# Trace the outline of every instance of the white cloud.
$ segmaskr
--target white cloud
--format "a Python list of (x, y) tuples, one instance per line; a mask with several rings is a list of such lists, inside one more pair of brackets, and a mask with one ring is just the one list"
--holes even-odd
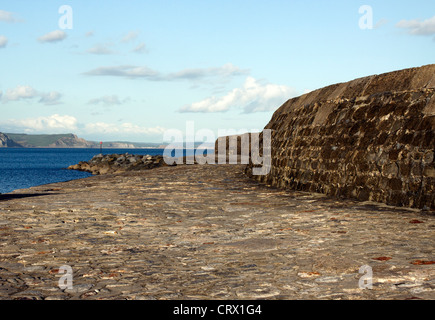
[(127, 65), (122, 66), (104, 67), (100, 67), (84, 73), (85, 75), (98, 76), (116, 76), (130, 78), (147, 78), (153, 80), (159, 80), (159, 73), (147, 67), (142, 67)]
[(137, 53), (147, 53), (148, 51), (146, 47), (145, 43), (141, 43), (133, 49), (132, 52)]
[(134, 135), (155, 136), (162, 135), (166, 129), (162, 127), (144, 127), (131, 123), (126, 123), (116, 124), (101, 122), (83, 124), (78, 121), (76, 117), (69, 115), (64, 115), (54, 114), (49, 116), (43, 116), (34, 118), (18, 119), (12, 119), (1, 122), (2, 127), (6, 129), (18, 132), (35, 133), (61, 133), (72, 132), (81, 135), (85, 134), (114, 135), (121, 137)]
[(46, 93), (40, 93), (40, 100), (37, 102), (47, 105), (54, 105), (62, 103), (59, 101), (62, 96), (59, 92), (53, 91), (52, 92)]
[(0, 48), (5, 48), (8, 42), (8, 41), (7, 37), (6, 37), (2, 35), (0, 35)]
[(401, 20), (398, 24), (397, 22), (396, 27), (401, 28), (408, 29), (408, 33), (412, 35), (435, 35), (435, 16), (433, 17), (422, 21), (417, 19), (413, 20)]
[(247, 75), (250, 71), (241, 69), (229, 63), (219, 67), (206, 68), (186, 69), (165, 75), (160, 73), (145, 66), (139, 66), (127, 65), (107, 67), (100, 67), (84, 73), (85, 75), (98, 76), (115, 76), (129, 78), (139, 78), (157, 81), (191, 80), (202, 80), (208, 78), (212, 78), (227, 79), (234, 76)]
[(62, 115), (55, 114), (47, 117), (30, 118), (19, 120), (9, 120), (8, 124), (14, 127), (19, 130), (23, 130), (25, 132), (69, 132), (77, 130), (77, 126), (78, 122), (76, 118), (72, 116), (66, 115), (62, 116)]
[(63, 31), (59, 30), (55, 30), (55, 31), (50, 32), (38, 38), (38, 41), (43, 43), (48, 42), (53, 43), (58, 42), (64, 40), (67, 36), (67, 34)]
[(100, 122), (94, 123), (89, 123), (84, 126), (84, 131), (89, 134), (135, 134), (154, 135), (158, 135), (162, 134), (166, 129), (160, 126), (148, 128), (150, 127), (143, 127), (130, 123), (115, 124)]
[(111, 54), (115, 53), (110, 49), (109, 50), (109, 45), (103, 45), (99, 44), (87, 50), (87, 53), (95, 54), (100, 55), (104, 55)]
[(20, 20), (15, 18), (14, 15), (14, 13), (2, 10), (0, 10), (0, 21), (10, 23), (20, 22)]
[(229, 77), (234, 76), (245, 75), (250, 72), (247, 70), (243, 70), (234, 65), (230, 63), (228, 63), (220, 67), (205, 68), (187, 69), (182, 70), (178, 72), (169, 74), (167, 77), (169, 79), (191, 79), (189, 80), (201, 79), (209, 77)]
[(106, 105), (119, 105), (124, 103), (130, 100), (131, 99), (127, 98), (120, 100), (118, 96), (116, 95), (108, 95), (98, 98), (96, 98), (89, 100), (88, 104), (101, 104), (99, 103)]
[(58, 92), (54, 91), (47, 93), (40, 92), (36, 90), (32, 87), (27, 85), (19, 85), (12, 89), (7, 89), (2, 99), (3, 103), (6, 103), (11, 101), (15, 101), (28, 99), (39, 98), (38, 102), (47, 105), (52, 105), (60, 103), (60, 99), (62, 95)]
[(16, 101), (22, 99), (29, 99), (34, 98), (38, 96), (37, 91), (33, 88), (29, 86), (22, 86), (18, 85), (16, 88), (7, 90), (3, 99), (3, 102), (12, 101)]
[(389, 22), (389, 20), (382, 18), (384, 19), (381, 19), (375, 24), (374, 29), (378, 29), (388, 24)]
[(243, 87), (234, 89), (221, 97), (210, 97), (198, 102), (180, 108), (179, 112), (211, 113), (216, 112), (225, 112), (232, 108), (237, 108), (242, 109), (246, 113), (253, 113), (258, 112), (271, 111), (276, 109), (289, 99), (299, 94), (295, 89), (284, 85), (270, 84), (263, 84), (251, 77), (248, 77), (244, 83)]
[(121, 40), (121, 42), (126, 43), (127, 43), (136, 39), (138, 35), (139, 34), (135, 31), (131, 31), (127, 33)]

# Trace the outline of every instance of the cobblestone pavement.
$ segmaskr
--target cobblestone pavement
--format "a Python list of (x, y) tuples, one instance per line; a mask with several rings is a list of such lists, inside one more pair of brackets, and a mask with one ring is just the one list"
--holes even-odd
[[(252, 181), (242, 174), (244, 165), (197, 165), (158, 168), (152, 170), (100, 176), (31, 188), (0, 196), (0, 299), (211, 299), (216, 300), (241, 299), (435, 299), (435, 267), (434, 263), (435, 219), (433, 213), (392, 207), (371, 203), (332, 199), (322, 195), (272, 189)], [(61, 266), (71, 266), (64, 274)]]

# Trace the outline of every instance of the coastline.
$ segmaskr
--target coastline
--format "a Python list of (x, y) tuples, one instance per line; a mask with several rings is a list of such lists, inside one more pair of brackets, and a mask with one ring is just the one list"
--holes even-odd
[[(83, 172), (66, 170), (70, 166), (78, 163), (83, 160), (89, 160), (94, 156), (99, 154), (99, 150), (95, 148), (0, 148), (0, 179), (2, 182), (0, 186), (0, 193), (9, 193), (15, 190), (51, 183), (67, 181), (74, 179), (78, 179), (86, 176)], [(163, 154), (163, 149), (111, 149), (102, 151), (105, 153), (132, 153), (140, 155), (151, 154), (149, 155)]]
[[(251, 180), (243, 174), (244, 165), (179, 165), (148, 170), (93, 176), (87, 178), (29, 188), (12, 192), (7, 199), (0, 200), (0, 230), (3, 240), (0, 250), (0, 276), (7, 280), (0, 285), (0, 299), (153, 299), (162, 300), (195, 299), (364, 299), (433, 299), (435, 272), (432, 253), (434, 242), (431, 232), (435, 216), (415, 210), (390, 207), (379, 204), (333, 199), (321, 194), (285, 191), (267, 187)], [(359, 270), (364, 264), (373, 268), (373, 290), (361, 289), (358, 284), (361, 277)], [(66, 264), (73, 269), (73, 289), (61, 289), (58, 284), (61, 275), (57, 271)]]

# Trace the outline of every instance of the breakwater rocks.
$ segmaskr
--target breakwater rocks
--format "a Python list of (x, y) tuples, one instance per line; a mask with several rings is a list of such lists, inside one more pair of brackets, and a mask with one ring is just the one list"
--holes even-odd
[[(357, 79), (350, 82), (332, 85), (289, 100), (276, 111), (265, 129), (271, 129), (272, 133), (271, 169), (270, 174), (252, 177), (266, 184), (286, 189), (323, 193), (332, 196), (385, 203), (390, 205), (435, 210), (435, 64)], [(251, 176), (252, 164), (247, 169), (247, 174)]]
[(116, 154), (104, 155), (100, 154), (95, 156), (88, 162), (82, 161), (75, 165), (69, 166), (68, 169), (88, 172), (96, 175), (138, 170), (151, 169), (167, 165), (164, 160), (163, 156), (159, 155), (154, 156), (148, 155), (131, 155), (126, 153), (124, 154)]

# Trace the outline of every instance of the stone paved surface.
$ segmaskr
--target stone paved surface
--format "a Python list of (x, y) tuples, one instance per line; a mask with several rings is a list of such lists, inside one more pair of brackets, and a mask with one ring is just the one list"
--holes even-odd
[[(335, 200), (322, 195), (272, 189), (252, 181), (242, 174), (244, 165), (197, 165), (158, 168), (152, 170), (91, 177), (85, 179), (31, 188), (0, 196), (0, 299), (290, 299), (435, 299), (435, 279), (434, 250), (435, 240), (435, 218), (433, 213), (389, 207), (377, 204)], [(64, 265), (71, 266), (73, 273), (73, 288), (61, 290), (59, 268)], [(358, 271), (364, 265), (370, 266), (373, 272), (372, 289), (360, 289), (358, 284), (363, 274)]]

